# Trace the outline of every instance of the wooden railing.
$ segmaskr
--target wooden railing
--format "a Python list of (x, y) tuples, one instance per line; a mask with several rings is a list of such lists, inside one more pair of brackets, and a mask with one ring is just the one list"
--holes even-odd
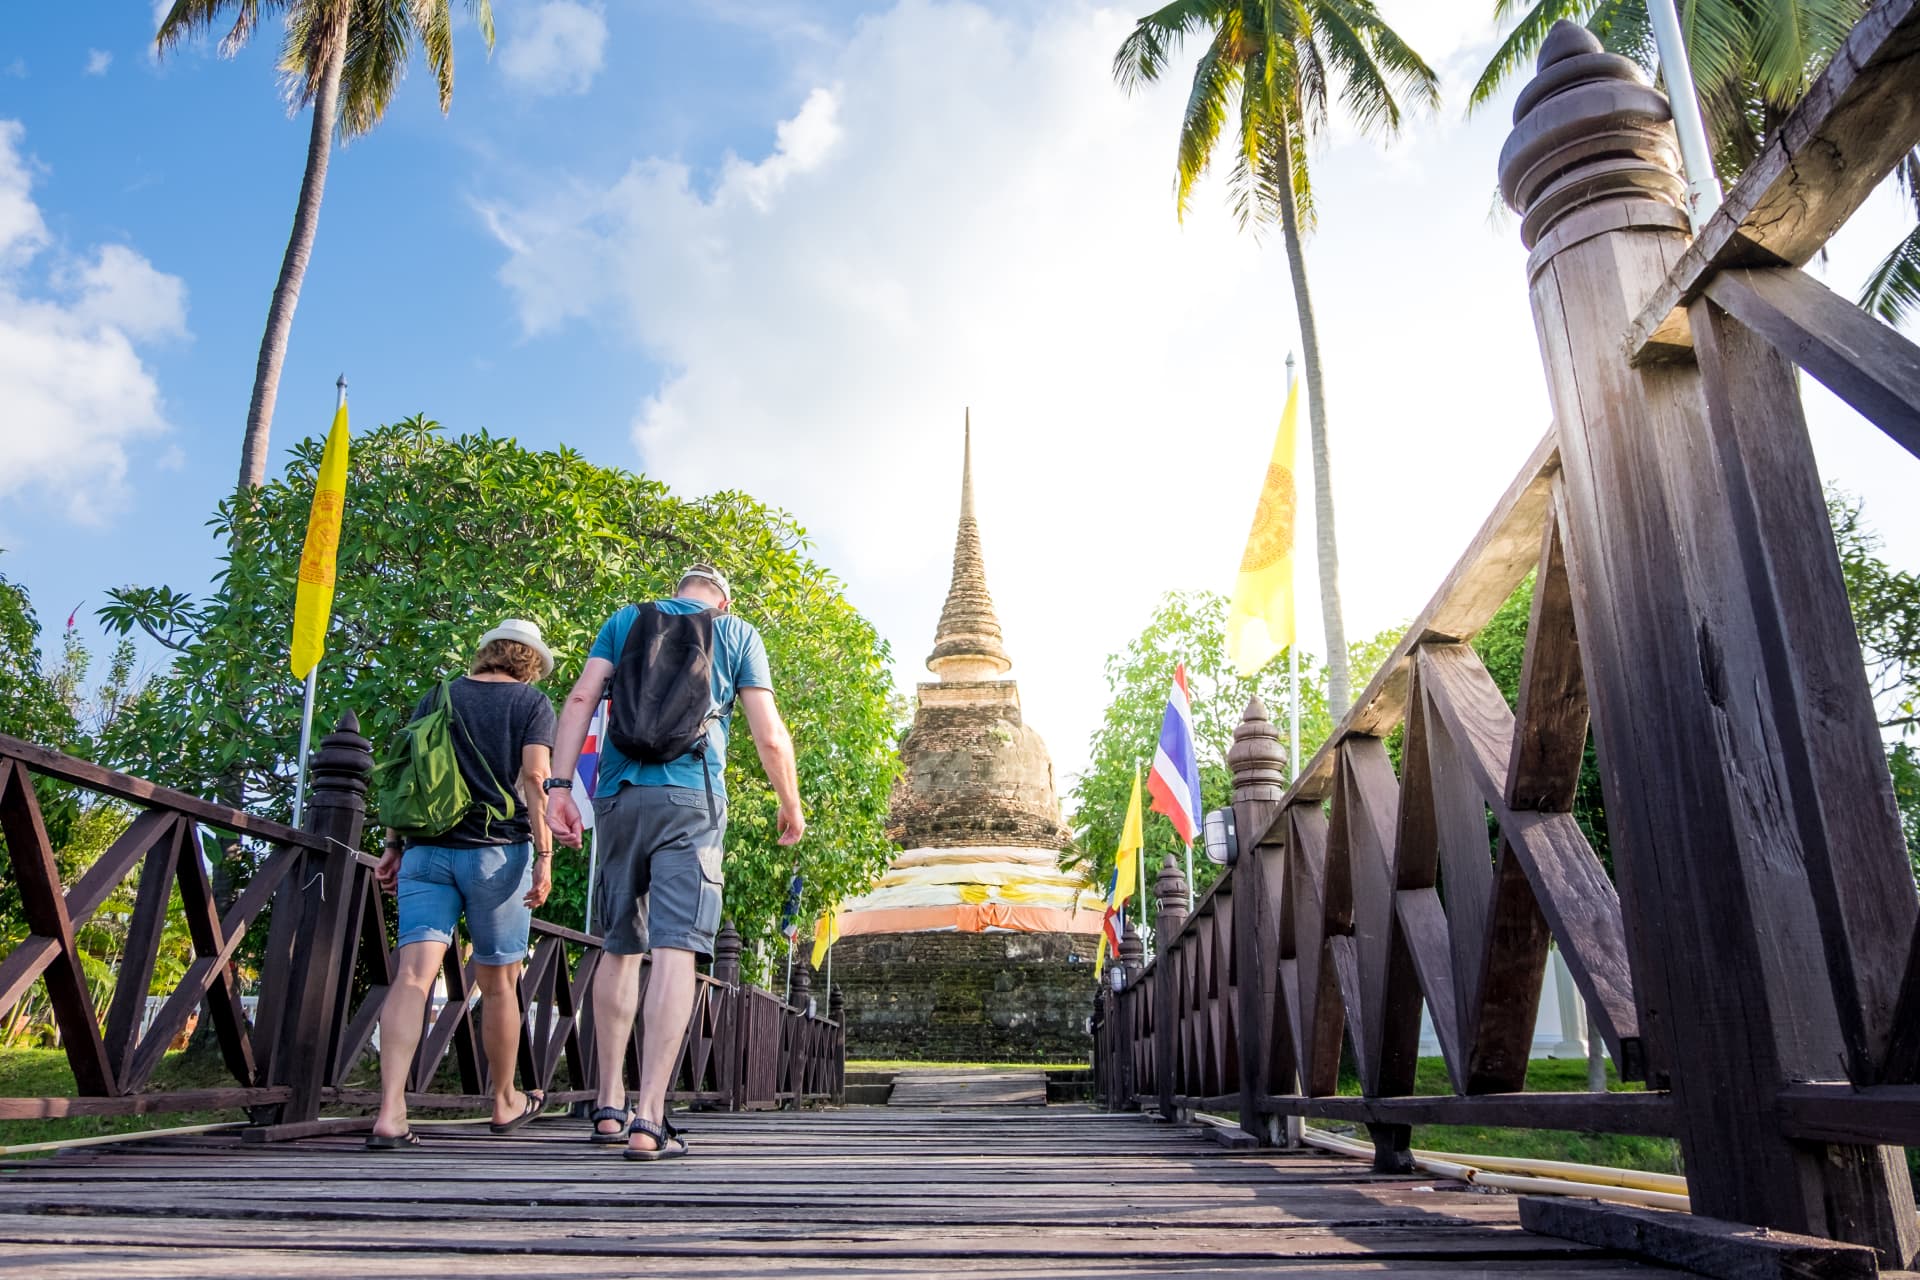
[[(1795, 382), (1797, 362), (1912, 451), (1920, 452), (1920, 349), (1797, 270), (1920, 139), (1920, 0), (1880, 0), (1715, 217), (1691, 237), (1665, 98), (1578, 28), (1555, 29), (1501, 159), (1502, 190), (1523, 219), (1531, 293), (1556, 419), (1477, 537), (1329, 740), (1291, 777), (1264, 708), (1252, 702), (1230, 750), (1239, 858), (1188, 916), (1185, 883), (1171, 861), (1157, 882), (1159, 954), (1147, 965), (1130, 937), (1096, 1015), (1097, 1087), (1109, 1107), (1232, 1109), (1262, 1142), (1284, 1141), (1283, 1116), (1365, 1123), (1381, 1169), (1406, 1169), (1412, 1123), (1477, 1124), (1669, 1135), (1679, 1140), (1695, 1214), (1872, 1246), (1884, 1264), (1909, 1267), (1920, 1252), (1920, 1224), (1898, 1144), (1920, 1144), (1920, 910)], [(1524, 1093), (1528, 1052), (1550, 944), (1558, 946), (1619, 1072), (1646, 1092)], [(1533, 600), (1517, 704), (1510, 708), (1468, 643), (1531, 572)], [(1606, 797), (1611, 877), (1570, 813), (1590, 724)], [(1431, 1020), (1454, 1093), (1412, 1097), (1423, 1007)], [(1359, 1097), (1336, 1097), (1344, 1044), (1359, 1075)]]
[[(0, 1119), (247, 1108), (256, 1122), (248, 1136), (269, 1141), (329, 1131), (356, 1121), (321, 1117), (322, 1105), (372, 1106), (368, 1053), (395, 968), (383, 893), (372, 876), (376, 860), (359, 851), (372, 755), (351, 713), (313, 755), (312, 792), (304, 829), (287, 828), (0, 734), (0, 827), (30, 935), (0, 960), (0, 1009), (9, 1008), (42, 981), (75, 1080), (75, 1096), (0, 1099)], [(741, 981), (739, 934), (725, 925), (686, 1026), (671, 1098), (686, 1105), (734, 1109), (836, 1101), (843, 1096), (844, 1035), (836, 991), (828, 1018), (811, 1011), (809, 972), (801, 965), (792, 1006)], [(523, 1087), (546, 1089), (552, 1105), (589, 1100), (598, 1086), (590, 987), (601, 953), (598, 937), (536, 919), (532, 952), (519, 987), (522, 1030), (516, 1065)], [(487, 1105), (493, 1072), (476, 1025), (475, 969), (456, 944), (443, 963), (447, 999), (420, 1044), (411, 1073), (409, 1103), (420, 1108), (469, 1109)], [(36, 774), (135, 807), (125, 833), (68, 888), (63, 887), (32, 779)], [(74, 935), (126, 879), (139, 878), (122, 957), (105, 1014), (95, 1007)], [(203, 1004), (233, 1083), (229, 1087), (170, 1091), (145, 1088), (170, 1045)], [(217, 912), (197, 833), (201, 825), (265, 845), (258, 868), (223, 917)], [(141, 1025), (176, 885), (196, 957), (143, 1032)], [(248, 931), (270, 907), (257, 999), (249, 1021), (232, 961)], [(629, 1086), (635, 1085), (646, 1027), (637, 1023), (625, 1060)]]

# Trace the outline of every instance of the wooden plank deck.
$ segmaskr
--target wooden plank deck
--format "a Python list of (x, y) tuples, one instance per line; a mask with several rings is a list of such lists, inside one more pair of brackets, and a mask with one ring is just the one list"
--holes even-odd
[(254, 1276), (341, 1277), (631, 1276), (737, 1277), (744, 1274), (1105, 1277), (1209, 1274), (1433, 1277), (1554, 1275), (1555, 1280), (1594, 1280), (1671, 1274), (1520, 1230), (1513, 1199), (1423, 1180), (1373, 1178), (1361, 1163), (1304, 1153), (1230, 1152), (1197, 1132), (1064, 1106), (1039, 1110), (719, 1114), (690, 1116), (695, 1155), (646, 1165), (585, 1143), (582, 1121), (542, 1121), (509, 1138), (489, 1138), (483, 1127), (422, 1130), (431, 1147), (418, 1153), (372, 1154), (347, 1135), (265, 1147), (212, 1136), (79, 1150), (57, 1158), (0, 1165), (0, 1268), (41, 1278)]

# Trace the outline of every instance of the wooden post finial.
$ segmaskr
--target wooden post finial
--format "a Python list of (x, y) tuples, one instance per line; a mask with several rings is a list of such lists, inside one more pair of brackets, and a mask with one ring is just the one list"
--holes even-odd
[(1271, 722), (1263, 702), (1256, 693), (1249, 701), (1227, 754), (1227, 761), (1234, 778), (1234, 802), (1239, 803), (1259, 800), (1278, 802), (1284, 793), (1289, 762), (1280, 744), (1278, 728)]
[[(1499, 185), (1506, 204), (1522, 216), (1521, 239), (1532, 249), (1552, 230), (1587, 209), (1602, 219), (1641, 217), (1649, 205), (1667, 205), (1681, 230), (1687, 229), (1686, 194), (1668, 101), (1628, 58), (1604, 52), (1590, 32), (1565, 20), (1556, 24), (1541, 48), (1536, 76), (1515, 99), (1513, 130), (1499, 156)], [(1627, 201), (1636, 212), (1629, 215), (1617, 205)], [(1586, 226), (1583, 235), (1607, 228)]]
[(1134, 980), (1145, 969), (1144, 941), (1136, 930), (1129, 927), (1123, 935), (1119, 946), (1119, 959), (1129, 981)]
[(1170, 853), (1164, 859), (1154, 887), (1158, 910), (1156, 929), (1160, 948), (1169, 945), (1186, 921), (1188, 914), (1188, 883), (1180, 867), (1178, 857)]

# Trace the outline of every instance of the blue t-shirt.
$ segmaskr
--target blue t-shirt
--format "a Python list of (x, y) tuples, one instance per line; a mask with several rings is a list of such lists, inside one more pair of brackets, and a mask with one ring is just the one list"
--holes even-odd
[[(729, 613), (716, 617), (713, 635), (712, 694), (715, 706), (725, 712), (709, 722), (706, 758), (715, 796), (725, 798), (724, 770), (732, 709), (737, 689), (751, 687), (773, 689), (764, 641), (753, 625)], [(611, 797), (622, 784), (681, 787), (705, 790), (702, 760), (691, 753), (664, 764), (644, 764), (627, 759), (610, 741), (601, 741), (595, 797)], [(600, 630), (588, 656), (617, 663), (639, 609), (631, 604), (615, 613)], [(655, 603), (665, 612), (695, 614), (710, 606), (692, 599), (681, 597)]]

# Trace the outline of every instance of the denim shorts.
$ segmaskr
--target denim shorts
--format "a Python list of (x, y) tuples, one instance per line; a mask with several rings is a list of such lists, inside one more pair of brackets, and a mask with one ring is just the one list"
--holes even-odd
[(523, 900), (532, 887), (533, 858), (531, 842), (464, 849), (419, 844), (404, 850), (397, 886), (399, 946), (431, 940), (451, 945), (456, 923), (464, 912), (475, 964), (499, 966), (523, 962), (528, 955), (532, 911)]
[(611, 797), (595, 798), (595, 838), (598, 865), (595, 914), (605, 951), (616, 955), (638, 954), (660, 947), (711, 955), (722, 912), (722, 854), (726, 817), (725, 801), (716, 795), (712, 811), (704, 789), (625, 784)]

